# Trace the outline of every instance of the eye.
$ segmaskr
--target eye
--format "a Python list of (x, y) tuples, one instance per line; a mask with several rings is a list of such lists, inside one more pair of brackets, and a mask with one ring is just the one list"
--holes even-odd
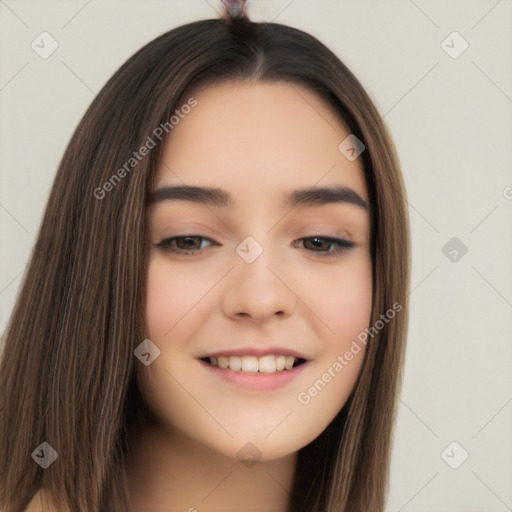
[[(208, 247), (215, 245), (220, 245), (211, 239), (197, 235), (184, 235), (186, 236), (172, 237), (163, 240), (154, 245), (165, 250), (179, 254), (190, 255), (198, 254)], [(321, 256), (336, 256), (354, 247), (354, 243), (344, 239), (329, 237), (313, 236), (296, 240), (291, 244), (296, 244), (302, 242), (302, 247)]]
[(219, 245), (212, 240), (205, 237), (193, 235), (187, 235), (185, 236), (173, 237), (165, 239), (154, 245), (156, 246), (175, 253), (191, 255), (201, 252), (206, 247), (201, 243), (205, 241), (212, 245), (214, 244)]
[(314, 236), (312, 237), (306, 237), (298, 240), (292, 243), (303, 242), (303, 247), (310, 251), (318, 253), (322, 256), (333, 256), (338, 255), (354, 247), (354, 243), (344, 239), (329, 237)]

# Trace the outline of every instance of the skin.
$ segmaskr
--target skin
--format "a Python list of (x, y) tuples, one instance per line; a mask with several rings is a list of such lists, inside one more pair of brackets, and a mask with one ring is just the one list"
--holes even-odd
[[(350, 203), (299, 206), (292, 210), (282, 206), (282, 194), (289, 189), (339, 185), (349, 187), (369, 202), (360, 158), (350, 162), (337, 148), (350, 133), (329, 106), (314, 93), (302, 87), (283, 82), (266, 83), (226, 82), (195, 92), (197, 106), (175, 126), (166, 141), (152, 188), (174, 185), (222, 187), (233, 196), (234, 207), (228, 208), (170, 199), (153, 204), (149, 209), (150, 239), (146, 316), (147, 337), (161, 350), (160, 357), (143, 369), (150, 385), (142, 392), (154, 419), (138, 432), (127, 463), (128, 484), (135, 509), (148, 512), (238, 510), (285, 512), (298, 450), (314, 440), (340, 411), (353, 388), (364, 357), (364, 348), (305, 405), (296, 396), (311, 387), (350, 347), (354, 339), (369, 325), (372, 293), (372, 269), (369, 243), (370, 225), (368, 212)], [(274, 391), (247, 390), (225, 381), (196, 359), (203, 354), (246, 347), (278, 346), (296, 350), (308, 358), (307, 365), (293, 381)], [(184, 235), (206, 237), (195, 241), (201, 250), (191, 255), (181, 255), (154, 245), (165, 239)], [(302, 239), (316, 236), (349, 239), (355, 246), (330, 257)], [(264, 250), (253, 263), (246, 263), (235, 250), (247, 236), (252, 236)], [(258, 448), (261, 457), (253, 467), (246, 467), (236, 455), (248, 441)], [(320, 247), (332, 252), (334, 248), (322, 239)]]

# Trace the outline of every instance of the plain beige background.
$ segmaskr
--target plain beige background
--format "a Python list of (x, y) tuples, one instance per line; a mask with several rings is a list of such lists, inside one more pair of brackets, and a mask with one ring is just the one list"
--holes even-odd
[[(512, 343), (512, 237), (512, 0), (447, 1), (427, 0), (370, 1), (340, 0), (253, 0), (250, 12), (253, 21), (274, 21), (307, 30), (329, 46), (355, 73), (373, 98), (389, 126), (397, 146), (408, 192), (413, 246), (410, 325), (406, 367), (393, 452), (388, 512), (464, 511), (497, 512), (512, 510)], [(97, 92), (120, 65), (140, 47), (163, 32), (187, 22), (218, 16), (215, 0), (119, 0), (49, 1), (0, 0), (1, 65), (0, 70), (0, 161), (1, 165), (0, 220), (1, 259), (0, 278), (1, 330), (5, 328), (33, 244), (57, 166), (73, 130)], [(44, 30), (59, 44), (57, 50), (45, 60), (30, 47)]]

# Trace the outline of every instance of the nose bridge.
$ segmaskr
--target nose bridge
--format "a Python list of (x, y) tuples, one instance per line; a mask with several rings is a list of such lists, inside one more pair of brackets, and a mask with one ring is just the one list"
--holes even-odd
[[(267, 260), (269, 253), (268, 248), (268, 237), (265, 237), (264, 243), (267, 247), (267, 252), (263, 245), (257, 239), (250, 235), (240, 242), (235, 251), (238, 255), (247, 265), (251, 265), (259, 259), (261, 265), (261, 260)], [(261, 241), (262, 236), (259, 236)], [(262, 259), (262, 257), (265, 253), (265, 255)]]
[(268, 237), (264, 238), (264, 243), (260, 243), (254, 236), (247, 236), (236, 248), (235, 267), (231, 273), (229, 283), (225, 289), (222, 301), (222, 306), (226, 315), (231, 316), (249, 316), (256, 320), (262, 321), (275, 314), (284, 315), (291, 314), (295, 306), (295, 297), (279, 277), (281, 265), (275, 259), (279, 257), (274, 249), (269, 247)]
[(276, 277), (269, 269), (276, 266), (276, 260), (275, 249), (270, 247), (269, 237), (263, 238), (260, 234), (259, 239), (262, 240), (262, 244), (252, 236), (247, 236), (235, 249), (239, 259), (235, 261), (235, 277), (242, 286), (247, 282), (251, 288), (262, 286), (267, 287), (273, 287), (275, 283)]

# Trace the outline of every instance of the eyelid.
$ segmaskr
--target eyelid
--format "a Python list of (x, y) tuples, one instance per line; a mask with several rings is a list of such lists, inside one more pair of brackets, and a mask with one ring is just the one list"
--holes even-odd
[(303, 237), (319, 236), (327, 238), (337, 238), (350, 240), (353, 238), (351, 234), (348, 230), (341, 227), (339, 222), (313, 222), (301, 228), (298, 232)]

